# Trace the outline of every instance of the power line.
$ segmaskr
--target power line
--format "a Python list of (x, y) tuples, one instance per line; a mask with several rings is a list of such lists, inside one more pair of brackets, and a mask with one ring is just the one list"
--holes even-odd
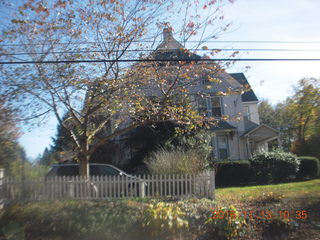
[(183, 62), (204, 62), (227, 61), (320, 61), (320, 58), (265, 58), (242, 58), (238, 59), (234, 58), (235, 59), (225, 58), (220, 58), (218, 59), (134, 59), (112, 60), (101, 59), (93, 60), (74, 60), (44, 61), (20, 61), (4, 62), (0, 62), (1, 65), (24, 64), (49, 64), (70, 63), (94, 63), (127, 62)]
[[(0, 54), (0, 56), (11, 56), (32, 55), (53, 54), (69, 54), (90, 53), (114, 53), (126, 51), (127, 52), (152, 52), (157, 50), (145, 49), (124, 49), (122, 50), (101, 50), (71, 51), (55, 51), (46, 53), (42, 52), (29, 52), (31, 53), (26, 52), (10, 53)], [(271, 49), (261, 48), (263, 49), (256, 48), (252, 49), (246, 48), (212, 48), (210, 49), (189, 49), (187, 50), (194, 51), (246, 51), (250, 52), (252, 51), (273, 52), (293, 52), (298, 51), (307, 52), (320, 51), (320, 49)], [(182, 50), (180, 49), (171, 49), (169, 50), (175, 51)]]
[[(253, 40), (238, 40), (240, 41), (234, 40), (229, 40), (224, 41), (222, 40), (218, 40), (216, 41), (205, 41), (208, 42), (225, 43), (282, 43), (293, 43), (310, 44), (308, 43), (313, 44), (313, 43), (315, 44), (320, 43), (320, 41), (271, 41)], [(194, 42), (198, 42), (200, 41), (196, 41)]]
[[(320, 44), (320, 41), (272, 41), (252, 40), (210, 40), (208, 41), (203, 42), (206, 43), (260, 43), (275, 44), (273, 43), (282, 44)], [(34, 46), (41, 45), (39, 46), (50, 45), (70, 45), (91, 44), (96, 44), (99, 42), (87, 41), (89, 42), (68, 43), (64, 43), (62, 42), (56, 43), (48, 41), (49, 42), (41, 43), (20, 44), (0, 44), (0, 47), (11, 46)], [(163, 41), (154, 41), (148, 40), (150, 41), (144, 40), (138, 40), (136, 41), (131, 41), (129, 42), (136, 43), (159, 43)], [(187, 43), (198, 43), (201, 41), (187, 41)], [(104, 41), (104, 43), (114, 43), (111, 41)], [(123, 41), (124, 44), (127, 41)]]

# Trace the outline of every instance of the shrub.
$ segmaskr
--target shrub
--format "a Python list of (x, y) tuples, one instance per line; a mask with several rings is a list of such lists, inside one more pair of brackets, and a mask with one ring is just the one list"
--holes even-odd
[(162, 148), (152, 153), (150, 157), (144, 161), (145, 162), (150, 172), (156, 174), (172, 174), (187, 173), (196, 174), (203, 171), (207, 166), (207, 161), (198, 151), (194, 150), (184, 150), (178, 147), (171, 150), (167, 150)]
[(291, 221), (286, 218), (282, 218), (276, 217), (274, 218), (268, 219), (264, 221), (262, 225), (263, 229), (262, 235), (263, 239), (288, 239), (288, 236), (290, 232), (292, 232), (297, 225), (295, 221)]
[(160, 202), (155, 204), (149, 204), (147, 208), (143, 212), (144, 219), (142, 225), (145, 238), (146, 237), (149, 239), (171, 239), (175, 236), (177, 236), (181, 233), (188, 229), (189, 225), (187, 221), (182, 218), (185, 214), (180, 208), (180, 207), (175, 204), (169, 203)]
[(303, 178), (314, 178), (318, 176), (320, 172), (320, 165), (319, 160), (315, 157), (309, 157), (303, 156), (305, 157), (301, 157), (297, 158), (300, 160), (299, 168), (298, 177)]
[(272, 152), (260, 152), (254, 155), (250, 160), (252, 168), (254, 173), (255, 179), (258, 183), (265, 183), (286, 181), (292, 177), (295, 177), (298, 171), (299, 161), (297, 157), (293, 154), (277, 150)]
[(175, 150), (175, 148), (178, 148), (184, 150), (194, 150), (198, 153), (204, 158), (210, 161), (212, 159), (213, 153), (212, 155), (213, 148), (211, 144), (208, 143), (210, 143), (213, 136), (211, 132), (210, 134), (209, 132), (204, 130), (200, 130), (188, 132), (179, 132), (179, 129), (176, 129), (176, 134), (165, 142), (163, 146), (165, 149), (170, 150)]
[(86, 239), (132, 239), (126, 237), (135, 233), (137, 223), (141, 217), (140, 206), (133, 206), (124, 202), (117, 202), (103, 203), (66, 201), (68, 202), (51, 202), (12, 206), (11, 208), (7, 208), (0, 220), (0, 226), (9, 226), (15, 224), (19, 224), (23, 227), (24, 233), (26, 239), (77, 239), (81, 240)]
[(311, 159), (319, 161), (320, 164), (320, 159), (316, 158), (318, 157), (308, 156), (299, 156), (298, 158), (299, 160), (304, 159)]
[(76, 239), (81, 240), (93, 239), (98, 240), (112, 239), (125, 240), (140, 239), (142, 240), (189, 239), (190, 237), (200, 239), (226, 239), (236, 238), (242, 234), (245, 229), (245, 222), (244, 218), (240, 216), (240, 212), (231, 206), (218, 209), (230, 212), (230, 218), (216, 219), (211, 219), (212, 215), (212, 209), (217, 207), (216, 202), (206, 199), (200, 199), (194, 198), (171, 202), (163, 202), (162, 200), (146, 199), (142, 200), (121, 200), (100, 202), (78, 201), (68, 201), (42, 202), (8, 206), (0, 211), (0, 228), (8, 240), (15, 239), (23, 239), (70, 240)]
[(216, 212), (213, 211), (213, 216), (209, 218), (206, 222), (209, 232), (210, 235), (214, 236), (214, 240), (218, 235), (218, 239), (238, 239), (242, 237), (244, 237), (246, 221), (245, 220), (241, 215), (239, 211), (233, 206), (232, 205), (228, 207), (224, 207), (220, 209)]
[[(203, 226), (207, 218), (203, 216), (199, 217), (199, 212), (205, 211), (209, 215), (213, 202), (207, 199), (201, 200), (197, 199), (178, 202), (164, 202), (144, 199), (144, 201), (130, 200), (121, 200), (101, 202), (75, 201), (47, 202), (43, 202), (21, 205), (14, 205), (5, 208), (0, 211), (0, 229), (8, 239), (35, 239), (58, 240), (69, 240), (73, 239), (84, 240), (93, 239), (98, 240), (113, 239), (126, 240), (139, 239), (143, 240), (156, 239), (177, 239), (182, 236), (187, 237), (190, 235), (189, 222), (193, 221), (192, 227), (194, 232), (199, 228)], [(199, 220), (197, 223), (193, 220)]]
[(271, 191), (269, 192), (262, 192), (261, 195), (258, 195), (255, 200), (256, 203), (261, 204), (275, 203), (279, 202), (284, 198), (283, 194), (277, 192), (273, 192)]
[(221, 186), (226, 185), (236, 185), (248, 183), (252, 180), (252, 171), (250, 162), (246, 160), (243, 160), (239, 161), (227, 161), (217, 162), (215, 163), (216, 173), (216, 184)]

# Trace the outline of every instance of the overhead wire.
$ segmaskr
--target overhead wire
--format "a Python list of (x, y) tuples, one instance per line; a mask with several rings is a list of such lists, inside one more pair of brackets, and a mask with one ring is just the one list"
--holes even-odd
[[(253, 43), (274, 44), (320, 44), (320, 41), (272, 41), (252, 40), (209, 40), (205, 42), (208, 43)], [(58, 42), (58, 43), (47, 41), (48, 42), (40, 43), (19, 44), (0, 44), (0, 47), (9, 46), (24, 46), (51, 45), (70, 45), (89, 44), (96, 44), (99, 42), (90, 41), (76, 42), (72, 43), (68, 42), (69, 43)], [(129, 42), (138, 43), (158, 43), (163, 41), (143, 40), (131, 41)], [(199, 43), (199, 41), (188, 41), (188, 43)], [(105, 43), (112, 43), (112, 41), (105, 41)]]
[(109, 63), (118, 62), (182, 62), (180, 63), (189, 62), (204, 62), (227, 61), (236, 61), (234, 62), (241, 61), (320, 61), (320, 58), (224, 58), (208, 59), (202, 58), (204, 59), (127, 59), (109, 60), (105, 59), (87, 60), (60, 60), (54, 61), (56, 60), (40, 61), (0, 61), (0, 65), (24, 64), (48, 64), (71, 63), (106, 63), (111, 62)]
[[(152, 52), (156, 50), (148, 49), (135, 49), (111, 50), (105, 49), (107, 50), (90, 50), (68, 51), (63, 51), (41, 52), (24, 52), (10, 53), (6, 53), (0, 54), (0, 56), (5, 56), (26, 55), (33, 55), (52, 54), (71, 54), (92, 53), (114, 53), (126, 51), (127, 52)], [(187, 49), (190, 51), (215, 51), (219, 52), (224, 51), (244, 51), (249, 52), (253, 51), (272, 52), (297, 52), (295, 51), (304, 52), (309, 52), (320, 51), (320, 49), (292, 49), (270, 48), (256, 48), (252, 49), (248, 48), (208, 48), (205, 49)], [(182, 49), (169, 49), (175, 51), (181, 50)]]

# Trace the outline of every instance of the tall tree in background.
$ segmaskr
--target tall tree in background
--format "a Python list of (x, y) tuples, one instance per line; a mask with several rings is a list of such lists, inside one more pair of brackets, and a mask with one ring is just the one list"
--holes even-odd
[(277, 104), (275, 108), (275, 113), (274, 117), (275, 119), (275, 123), (276, 125), (277, 123), (280, 136), (282, 146), (285, 151), (292, 151), (292, 145), (295, 140), (294, 132), (293, 130), (295, 122), (293, 116), (291, 115), (293, 115), (288, 106), (290, 99), (291, 98), (287, 98), (284, 102), (280, 103)]
[(280, 103), (273, 107), (268, 101), (262, 101), (259, 105), (259, 111), (261, 123), (267, 124), (275, 129), (279, 130), (280, 136), (284, 149), (288, 151), (292, 151), (299, 155), (313, 155), (319, 157), (319, 151), (317, 146), (320, 141), (320, 96), (319, 79), (312, 79), (303, 79), (299, 81), (298, 86), (295, 87), (293, 96), (288, 97), (284, 102)]
[[(76, 146), (69, 131), (60, 124), (58, 124), (56, 130), (56, 134), (52, 139), (52, 145), (51, 145), (47, 148), (46, 148), (38, 160), (38, 161), (41, 165), (48, 166), (54, 163), (55, 162), (62, 162), (66, 160), (71, 160), (76, 158)], [(69, 116), (67, 112), (62, 118), (63, 122), (67, 120)]]
[(313, 133), (310, 137), (306, 142), (306, 146), (309, 147), (305, 150), (309, 152), (308, 153), (304, 152), (301, 154), (306, 155), (311, 155), (317, 157), (319, 160), (320, 158), (320, 147), (319, 149), (320, 143), (320, 110), (318, 107), (316, 115), (316, 120), (314, 125), (314, 129)]
[(17, 141), (18, 135), (19, 137), (19, 132), (15, 121), (18, 119), (14, 115), (11, 109), (6, 105), (4, 100), (0, 98), (0, 168), (4, 168), (8, 174), (11, 174), (12, 172), (13, 163), (17, 162), (20, 164), (27, 160), (25, 156), (24, 150)]
[(259, 118), (260, 116), (260, 122), (276, 129), (278, 128), (278, 125), (276, 121), (275, 114), (275, 110), (274, 108), (268, 100), (261, 100), (258, 107)]
[[(4, 87), (2, 94), (15, 104), (26, 117), (39, 119), (51, 114), (56, 117), (60, 125), (71, 136), (80, 165), (80, 174), (89, 176), (88, 162), (91, 155), (107, 141), (139, 126), (155, 122), (170, 120), (187, 125), (191, 128), (202, 125), (205, 119), (190, 108), (182, 108), (173, 101), (173, 96), (178, 94), (183, 97), (188, 97), (188, 89), (194, 82), (200, 80), (196, 76), (205, 71), (223, 72), (223, 66), (215, 64), (210, 67), (184, 61), (178, 62), (173, 66), (169, 63), (154, 63), (142, 62), (132, 65), (122, 60), (135, 59), (146, 60), (151, 54), (145, 50), (152, 50), (164, 27), (171, 28), (166, 22), (171, 21), (177, 23), (173, 26), (184, 45), (191, 39), (199, 40), (193, 47), (195, 52), (200, 46), (207, 50), (202, 44), (226, 29), (226, 25), (220, 20), (224, 18), (219, 9), (223, 1), (202, 1), (132, 0), (72, 1), (60, 1), (27, 0), (16, 6), (10, 5), (10, 1), (2, 1), (4, 10), (13, 13), (2, 28), (2, 43), (7, 44), (1, 50), (1, 58), (7, 61), (32, 61), (32, 64), (9, 64), (0, 66)], [(157, 101), (151, 100), (146, 91), (151, 85), (157, 94)], [(208, 25), (216, 25), (214, 32), (208, 31)], [(68, 118), (62, 118), (68, 112)], [(166, 79), (170, 73), (170, 79)]]
[(316, 134), (317, 124), (320, 119), (319, 113), (320, 105), (320, 88), (316, 86), (319, 85), (319, 79), (301, 79), (297, 88), (293, 96), (290, 100), (288, 104), (288, 108), (292, 115), (293, 120), (295, 124), (292, 126), (295, 136), (295, 141), (292, 150), (296, 153), (303, 155), (304, 154), (309, 154), (310, 150), (311, 150), (307, 143), (310, 138)]

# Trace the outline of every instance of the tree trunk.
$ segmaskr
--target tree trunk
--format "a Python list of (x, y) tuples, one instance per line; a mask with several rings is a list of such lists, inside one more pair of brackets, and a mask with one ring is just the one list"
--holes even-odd
[(89, 162), (89, 158), (90, 156), (88, 154), (84, 153), (81, 152), (78, 156), (79, 162), (79, 173), (82, 177), (83, 176), (89, 177), (90, 175)]

